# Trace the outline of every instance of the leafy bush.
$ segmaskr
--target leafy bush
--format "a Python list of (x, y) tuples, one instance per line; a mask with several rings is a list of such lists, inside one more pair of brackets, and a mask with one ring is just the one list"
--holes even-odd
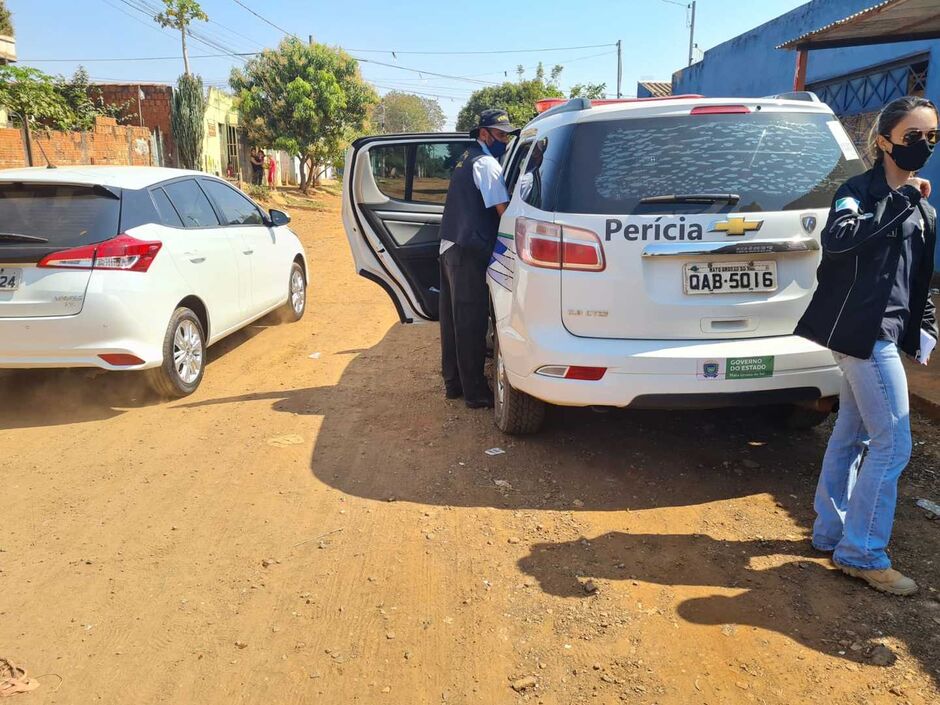
[(263, 185), (248, 184), (243, 186), (243, 190), (253, 199), (257, 201), (266, 201), (270, 199), (271, 192), (267, 185)]

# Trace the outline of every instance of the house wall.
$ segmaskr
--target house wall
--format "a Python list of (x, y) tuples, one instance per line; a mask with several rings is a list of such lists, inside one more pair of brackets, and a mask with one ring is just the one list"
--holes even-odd
[[(34, 166), (43, 166), (45, 162), (40, 145), (54, 165), (72, 165), (103, 164), (147, 166), (151, 164), (151, 132), (145, 127), (119, 126), (113, 118), (98, 117), (94, 130), (85, 132), (34, 131), (32, 135)], [(27, 162), (22, 133), (19, 128), (0, 128), (0, 168), (15, 168), (27, 166)]]

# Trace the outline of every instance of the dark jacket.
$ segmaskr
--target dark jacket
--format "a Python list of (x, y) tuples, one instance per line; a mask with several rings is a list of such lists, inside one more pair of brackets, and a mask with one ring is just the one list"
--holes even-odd
[(936, 212), (913, 186), (906, 185), (893, 192), (887, 183), (883, 167), (879, 162), (870, 170), (849, 180), (837, 191), (829, 217), (821, 236), (823, 253), (817, 273), (818, 285), (810, 304), (797, 326), (795, 333), (837, 352), (863, 359), (869, 358), (881, 331), (881, 324), (896, 275), (905, 232), (901, 225), (918, 209), (924, 221), (923, 234), (925, 246), (910, 288), (908, 324), (899, 338), (899, 347), (909, 355), (916, 355), (920, 347), (920, 329), (925, 330), (936, 339), (938, 335), (934, 306), (928, 294), (933, 271), (936, 236)]
[(461, 156), (452, 174), (445, 203), (440, 230), (441, 239), (450, 241), (460, 246), (489, 257), (493, 250), (498, 236), (499, 217), (495, 208), (487, 208), (482, 195), (473, 178), (473, 165), (479, 159), (487, 155), (479, 145), (474, 143)]

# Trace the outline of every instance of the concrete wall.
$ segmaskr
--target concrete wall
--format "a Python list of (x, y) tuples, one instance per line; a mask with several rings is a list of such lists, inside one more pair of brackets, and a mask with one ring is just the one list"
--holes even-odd
[[(151, 164), (150, 141), (152, 133), (145, 127), (118, 126), (113, 118), (98, 117), (94, 131), (84, 132), (54, 132), (36, 131), (32, 133), (34, 165), (41, 166), (45, 164), (40, 145), (54, 165), (110, 164), (147, 166)], [(27, 166), (26, 158), (21, 129), (12, 128), (0, 128), (0, 168), (13, 168)]]
[[(673, 76), (673, 94), (696, 93), (708, 96), (750, 97), (761, 96), (792, 90), (797, 52), (775, 49), (780, 44), (872, 6), (874, 0), (814, 0), (794, 10), (705, 52), (704, 59), (690, 67), (679, 70)], [(940, 40), (932, 40), (858, 47), (818, 50), (809, 53), (806, 83), (810, 84), (842, 76), (882, 64), (924, 53), (930, 55), (926, 96), (940, 105)], [(940, 186), (940, 154), (933, 157), (922, 172), (923, 176)], [(932, 200), (940, 204), (940, 198), (933, 196)]]

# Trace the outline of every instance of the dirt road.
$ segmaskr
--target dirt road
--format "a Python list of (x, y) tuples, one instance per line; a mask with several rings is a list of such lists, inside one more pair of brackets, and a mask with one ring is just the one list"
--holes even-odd
[[(383, 291), (353, 273), (334, 196), (320, 195), (326, 210), (292, 208), (294, 223), (308, 249), (313, 272), (308, 317), (296, 325), (259, 324), (214, 348), (204, 384), (193, 398), (156, 404), (121, 378), (80, 373), (6, 374), (0, 382), (0, 652), (39, 676), (41, 688), (10, 703), (365, 704), (639, 703), (654, 704), (937, 703), (940, 677), (940, 522), (927, 521), (912, 498), (938, 495), (936, 429), (918, 418), (914, 464), (904, 479), (894, 542), (894, 560), (921, 582), (921, 594), (906, 600), (882, 596), (837, 573), (807, 545), (813, 487), (827, 431), (784, 433), (755, 413), (555, 413), (541, 436), (513, 441), (493, 429), (489, 413), (444, 400), (437, 371), (436, 327), (400, 326)], [(490, 458), (483, 450), (498, 446), (507, 453)]]

